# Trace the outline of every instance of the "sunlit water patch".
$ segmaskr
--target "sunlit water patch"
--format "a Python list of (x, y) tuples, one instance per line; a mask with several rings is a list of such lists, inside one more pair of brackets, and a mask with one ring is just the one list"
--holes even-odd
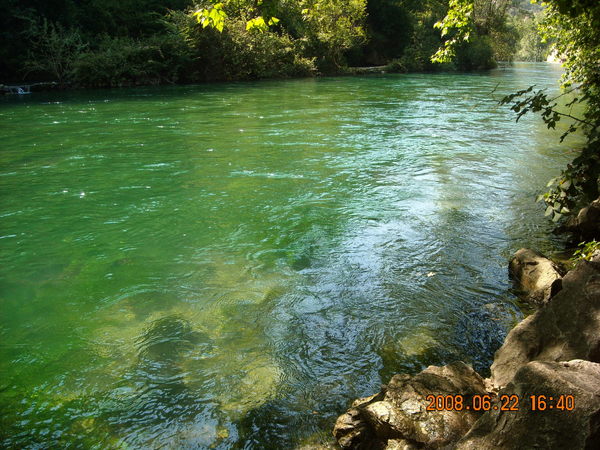
[(548, 133), (540, 121), (526, 117), (517, 125), (509, 110), (496, 104), (502, 94), (529, 86), (553, 87), (560, 73), (555, 65), (520, 65), (483, 74), (399, 75), (48, 94), (1, 100), (0, 117), (3, 145), (0, 155), (0, 376), (0, 441), (4, 447), (175, 448), (289, 448), (329, 438), (331, 425), (350, 399), (377, 391), (379, 384), (398, 370), (413, 373), (428, 365), (463, 359), (484, 373), (508, 329), (521, 317), (509, 288), (505, 259), (524, 244), (548, 252), (560, 245), (532, 198), (572, 155), (557, 144), (560, 133)]

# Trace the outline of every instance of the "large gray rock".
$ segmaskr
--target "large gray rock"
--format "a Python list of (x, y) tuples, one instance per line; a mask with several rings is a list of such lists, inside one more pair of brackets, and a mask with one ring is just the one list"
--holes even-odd
[(531, 249), (522, 248), (516, 252), (509, 264), (509, 270), (515, 282), (515, 286), (520, 293), (522, 298), (530, 303), (539, 306), (545, 303), (560, 290), (561, 271), (557, 265), (541, 254)]
[(589, 205), (581, 209), (576, 216), (571, 218), (566, 224), (565, 229), (575, 234), (579, 240), (590, 240), (596, 238), (600, 238), (600, 197), (595, 200)]
[(501, 348), (497, 351), (491, 368), (493, 385), (503, 387), (511, 380), (519, 368), (531, 361), (566, 361), (574, 359), (583, 359), (600, 363), (600, 263), (597, 259), (591, 262), (581, 261), (576, 268), (568, 273), (562, 280), (562, 290), (552, 298), (548, 305), (525, 319), (509, 332)]
[[(600, 448), (600, 364), (579, 360), (567, 362), (530, 362), (517, 371), (513, 380), (499, 394), (516, 395), (520, 398), (518, 411), (507, 411), (493, 410), (484, 414), (455, 448), (462, 450), (523, 449), (596, 449)], [(545, 411), (531, 410), (530, 395), (547, 395), (547, 406)], [(574, 396), (574, 411), (557, 409), (559, 396)]]
[(461, 362), (441, 367), (431, 366), (413, 377), (406, 375), (395, 375), (381, 393), (368, 399), (356, 402), (350, 410), (339, 418), (334, 431), (335, 436), (342, 448), (378, 448), (382, 445), (391, 448), (408, 448), (412, 446), (432, 448), (440, 448), (458, 441), (473, 425), (481, 413), (467, 410), (457, 411), (451, 410), (427, 411), (427, 407), (430, 403), (428, 396), (462, 395), (467, 405), (474, 394), (486, 395), (484, 380), (470, 367)]

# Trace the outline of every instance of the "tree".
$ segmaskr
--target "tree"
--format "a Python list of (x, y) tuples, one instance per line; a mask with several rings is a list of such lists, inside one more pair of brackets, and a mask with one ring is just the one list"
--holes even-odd
[(481, 53), (495, 53), (497, 58), (508, 59), (513, 53), (516, 46), (516, 39), (508, 21), (508, 13), (513, 4), (512, 0), (450, 0), (448, 12), (444, 19), (436, 23), (435, 27), (441, 30), (441, 35), (445, 40), (444, 44), (432, 57), (433, 61), (439, 63), (449, 62), (457, 58), (457, 50), (462, 50), (463, 55), (469, 42), (473, 43), (474, 51)]
[(221, 33), (224, 29), (227, 18), (242, 19), (246, 21), (246, 30), (265, 32), (269, 30), (269, 27), (277, 24), (280, 20), (272, 14), (277, 5), (276, 0), (259, 0), (255, 1), (239, 0), (224, 0), (220, 2), (213, 2), (207, 3), (196, 9), (193, 15), (202, 26), (204, 28), (209, 27), (215, 29)]
[(516, 51), (516, 59), (522, 61), (530, 61), (537, 62), (546, 61), (550, 48), (550, 42), (554, 39), (549, 39), (543, 40), (539, 30), (545, 14), (541, 11), (534, 14), (527, 13), (515, 20), (515, 26), (518, 31), (519, 39)]
[(35, 72), (48, 73), (52, 76), (62, 85), (71, 73), (75, 61), (87, 45), (82, 40), (80, 33), (74, 29), (65, 29), (62, 25), (53, 23), (44, 18), (40, 23), (32, 22), (31, 27), (28, 32), (30, 38), (31, 48), (25, 67), (28, 72)]
[(280, 24), (280, 19), (274, 15), (283, 12), (287, 16), (283, 24), (293, 23), (293, 32), (306, 42), (307, 52), (321, 57), (323, 67), (338, 70), (342, 64), (343, 52), (365, 39), (364, 24), (366, 13), (366, 0), (300, 0), (296, 1), (272, 0), (266, 1), (224, 0), (218, 3), (207, 3), (196, 10), (193, 14), (202, 27), (215, 29), (221, 32), (227, 27), (228, 20), (233, 23), (237, 20), (246, 20), (246, 30), (250, 32), (267, 32)]
[(342, 55), (344, 51), (359, 43), (365, 38), (364, 23), (366, 12), (366, 0), (301, 0), (302, 13), (308, 27), (309, 39), (313, 39), (322, 47), (325, 58), (336, 68), (340, 68)]

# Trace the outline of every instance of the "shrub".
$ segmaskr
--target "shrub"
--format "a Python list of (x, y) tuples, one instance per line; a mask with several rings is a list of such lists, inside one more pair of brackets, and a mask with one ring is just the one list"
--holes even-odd
[(191, 16), (180, 13), (173, 13), (168, 20), (187, 45), (193, 60), (189, 67), (189, 77), (194, 81), (235, 80), (250, 79), (295, 77), (312, 75), (316, 72), (314, 59), (303, 57), (303, 40), (292, 40), (289, 35), (272, 31), (247, 30), (245, 19), (230, 19), (222, 32), (209, 27), (203, 29)]
[(78, 30), (65, 28), (60, 24), (51, 22), (45, 19), (38, 21), (31, 20), (25, 34), (29, 41), (31, 49), (24, 63), (25, 73), (52, 77), (61, 85), (70, 80), (75, 63), (86, 47)]
[(285, 34), (280, 35), (274, 32), (246, 31), (245, 22), (239, 21), (229, 26), (225, 39), (224, 72), (226, 79), (247, 79), (272, 78), (310, 75), (314, 70), (311, 61), (302, 57), (293, 41)]
[(385, 66), (385, 72), (390, 73), (405, 73), (408, 71), (402, 61), (398, 59), (394, 59), (389, 63)]
[(497, 65), (494, 59), (494, 51), (491, 44), (490, 38), (487, 36), (474, 35), (468, 43), (464, 42), (457, 46), (456, 51), (456, 57), (455, 61), (458, 69), (467, 71), (476, 70), (483, 70), (495, 68)]
[(155, 35), (148, 38), (139, 40), (123, 37), (104, 37), (99, 44), (97, 49), (88, 51), (81, 55), (74, 64), (73, 79), (76, 84), (88, 87), (108, 87), (172, 83), (180, 80), (182, 73), (190, 61), (189, 50), (180, 36), (169, 34), (167, 35)]
[(594, 240), (587, 242), (582, 242), (578, 245), (579, 249), (575, 251), (571, 259), (572, 263), (576, 263), (582, 260), (590, 260), (596, 255), (600, 252), (600, 242)]

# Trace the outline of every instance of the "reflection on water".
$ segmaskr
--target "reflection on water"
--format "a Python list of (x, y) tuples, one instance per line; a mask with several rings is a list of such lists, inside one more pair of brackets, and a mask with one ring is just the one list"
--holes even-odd
[(51, 94), (0, 103), (4, 141), (0, 159), (0, 309), (0, 442), (6, 447), (144, 448), (148, 447), (287, 448), (328, 439), (333, 421), (350, 399), (371, 393), (391, 374), (462, 359), (484, 372), (508, 329), (521, 316), (509, 292), (505, 258), (525, 244), (550, 252), (559, 244), (532, 198), (570, 157), (540, 122), (526, 117), (517, 125), (508, 110), (497, 105), (497, 96), (534, 84), (552, 87), (559, 75), (554, 66), (529, 64), (480, 74), (400, 75)]

